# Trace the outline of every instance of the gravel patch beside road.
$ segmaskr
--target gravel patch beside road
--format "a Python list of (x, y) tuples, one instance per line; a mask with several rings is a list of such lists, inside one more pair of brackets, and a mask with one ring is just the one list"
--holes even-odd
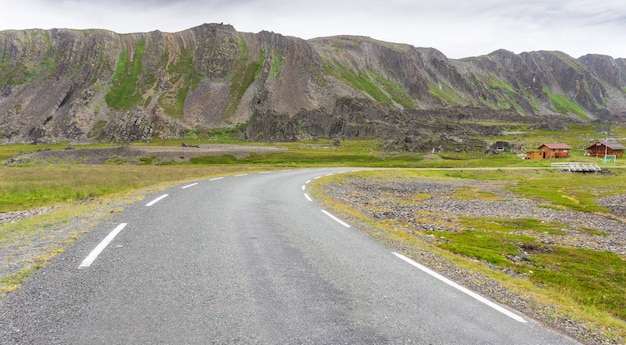
[[(613, 214), (597, 214), (557, 209), (533, 200), (525, 199), (505, 189), (507, 182), (456, 180), (395, 179), (391, 181), (356, 177), (351, 177), (339, 184), (329, 184), (322, 187), (324, 193), (381, 222), (391, 222), (428, 242), (438, 241), (435, 235), (423, 235), (418, 231), (460, 231), (459, 217), (516, 218), (534, 218), (542, 221), (563, 223), (565, 235), (532, 232), (542, 243), (594, 249), (626, 255), (626, 223), (623, 218), (625, 214), (626, 195), (622, 195), (600, 199), (596, 201), (611, 210)], [(381, 239), (395, 250), (409, 254), (420, 262), (471, 289), (522, 312), (564, 333), (590, 344), (621, 344), (621, 341), (611, 341), (597, 331), (589, 329), (583, 325), (560, 314), (554, 308), (512, 291), (496, 281), (482, 274), (468, 272), (424, 248), (411, 247), (386, 239), (377, 230), (360, 223), (373, 237)], [(454, 198), (455, 192), (468, 191), (478, 193), (486, 193), (487, 197), (477, 195), (476, 199)], [(514, 276), (516, 273), (506, 269), (501, 269), (506, 273)]]
[[(69, 218), (56, 218), (53, 212), (73, 207), (72, 205), (39, 208), (22, 211), (0, 213), (0, 226), (9, 226), (12, 222), (20, 226), (20, 221), (30, 218), (52, 216), (39, 226), (35, 226), (29, 233), (19, 236), (9, 236), (9, 241), (0, 242), (0, 277), (7, 277), (23, 269), (43, 264), (48, 258), (63, 250), (77, 238), (99, 224), (108, 217), (123, 209), (127, 204), (136, 200), (137, 196), (144, 192), (136, 192), (122, 198), (103, 201), (96, 199), (84, 201), (75, 205), (91, 203), (92, 205), (88, 214), (77, 214)], [(0, 291), (0, 298), (4, 297)]]
[[(626, 223), (621, 217), (625, 216), (626, 195), (621, 195), (599, 199), (596, 201), (611, 210), (613, 214), (599, 214), (569, 210), (559, 210), (543, 203), (523, 198), (505, 189), (506, 184), (480, 181), (442, 181), (404, 180), (385, 182), (370, 179), (354, 178), (347, 184), (330, 186), (327, 191), (332, 196), (337, 198), (379, 220), (392, 220), (411, 225), (407, 228), (430, 231), (456, 231), (460, 229), (457, 221), (459, 217), (503, 218), (511, 219), (533, 218), (546, 222), (564, 223), (564, 235), (543, 233), (539, 235), (543, 243), (579, 247), (612, 252), (626, 256)], [(469, 188), (473, 191), (488, 193), (497, 199), (493, 201), (477, 199), (466, 200), (454, 197), (455, 192)], [(416, 195), (422, 195), (424, 200), (409, 201)], [(409, 200), (399, 204), (398, 200)], [(535, 231), (532, 236), (538, 236)]]

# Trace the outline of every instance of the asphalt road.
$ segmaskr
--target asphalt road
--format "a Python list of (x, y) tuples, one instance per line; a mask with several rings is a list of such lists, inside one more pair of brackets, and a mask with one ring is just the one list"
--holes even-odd
[(323, 210), (307, 196), (307, 182), (315, 178), (348, 169), (314, 169), (263, 173), (219, 178), (174, 187), (128, 207), (84, 236), (40, 270), (20, 290), (0, 300), (0, 344), (535, 344), (577, 344), (573, 340), (549, 330), (525, 316), (497, 305), (436, 275), (412, 261), (376, 242), (360, 231)]

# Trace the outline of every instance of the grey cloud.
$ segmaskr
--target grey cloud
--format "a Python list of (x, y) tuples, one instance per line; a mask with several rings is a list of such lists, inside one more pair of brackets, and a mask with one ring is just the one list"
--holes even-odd
[(247, 32), (272, 31), (285, 35), (306, 38), (344, 34), (368, 36), (387, 41), (434, 47), (453, 57), (485, 54), (500, 48), (508, 49), (516, 52), (536, 50), (562, 50), (571, 55), (593, 52), (626, 58), (626, 47), (614, 43), (614, 38), (626, 32), (626, 3), (622, 0), (475, 0), (469, 1), (447, 0), (321, 0), (314, 1), (288, 0), (57, 0), (3, 0), (0, 4), (0, 30), (40, 27), (101, 28), (123, 33), (158, 30), (171, 32), (183, 30), (203, 23), (220, 22), (231, 24), (238, 30)]

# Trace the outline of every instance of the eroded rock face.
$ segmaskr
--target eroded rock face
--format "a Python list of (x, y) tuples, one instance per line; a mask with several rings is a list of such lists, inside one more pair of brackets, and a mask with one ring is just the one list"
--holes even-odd
[[(159, 32), (120, 34), (103, 30), (73, 30), (69, 29), (0, 31), (0, 142), (71, 142), (148, 140), (154, 137), (177, 137), (211, 128), (245, 128), (241, 136), (257, 140), (294, 140), (305, 137), (326, 136), (342, 138), (379, 136), (400, 131), (400, 137), (420, 137), (411, 120), (427, 118), (434, 120), (466, 116), (531, 121), (559, 115), (581, 120), (623, 121), (626, 117), (626, 60), (590, 54), (576, 59), (559, 52), (535, 52), (516, 54), (501, 49), (483, 56), (454, 60), (434, 49), (378, 41), (364, 37), (342, 36), (305, 40), (264, 31), (256, 34), (238, 32), (231, 25), (207, 24), (176, 33)], [(462, 136), (465, 129), (451, 136)]]

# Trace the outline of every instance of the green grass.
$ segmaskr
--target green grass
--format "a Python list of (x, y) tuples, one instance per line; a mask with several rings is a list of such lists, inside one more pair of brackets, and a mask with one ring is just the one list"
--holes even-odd
[[(199, 157), (191, 160), (191, 164), (172, 166), (141, 167), (122, 165), (117, 166), (41, 165), (33, 164), (15, 167), (0, 167), (0, 212), (23, 209), (61, 203), (69, 203), (88, 198), (101, 196), (126, 190), (143, 188), (162, 180), (156, 176), (162, 176), (166, 179), (176, 177), (185, 178), (208, 168), (237, 169), (261, 166), (297, 167), (312, 166), (410, 167), (477, 167), (483, 165), (505, 166), (525, 162), (511, 157), (499, 156), (492, 159), (482, 155), (477, 156), (451, 152), (442, 154), (443, 160), (431, 161), (423, 160), (421, 154), (408, 154), (386, 155), (377, 150), (378, 140), (346, 140), (336, 147), (331, 140), (320, 140), (309, 142), (277, 143), (272, 145), (282, 147), (285, 151), (266, 154), (253, 154), (247, 157), (237, 158), (231, 155)], [(228, 132), (216, 130), (212, 133), (203, 133), (210, 139), (194, 139), (158, 140), (148, 144), (144, 143), (135, 145), (163, 145), (180, 146), (182, 141), (190, 145), (197, 145), (205, 143), (229, 143), (250, 144), (230, 140)], [(19, 154), (41, 150), (63, 150), (69, 146), (66, 142), (53, 145), (0, 145), (0, 161)], [(493, 176), (492, 172), (468, 171), (448, 171), (443, 173), (449, 177), (464, 178), (472, 178), (480, 175)], [(143, 164), (163, 164), (150, 157), (144, 157)], [(88, 148), (111, 147), (111, 144), (95, 144), (79, 148)], [(471, 191), (459, 191), (458, 197), (467, 196)], [(167, 177), (171, 171), (175, 171), (174, 176)], [(588, 180), (597, 180), (591, 176)]]
[[(344, 66), (340, 62), (335, 60), (332, 66), (324, 66), (324, 70), (326, 74), (336, 77), (352, 87), (363, 92), (372, 97), (376, 101), (387, 104), (393, 104), (392, 100), (382, 88), (375, 81), (370, 78), (370, 74), (376, 75), (370, 71), (354, 71), (348, 67)], [(391, 88), (391, 81), (387, 87)]]
[(563, 114), (575, 114), (587, 121), (589, 118), (584, 109), (580, 106), (572, 99), (564, 95), (559, 95), (551, 93), (548, 89), (544, 87), (543, 92), (547, 94), (550, 99), (553, 103), (557, 112)]
[(498, 90), (504, 92), (507, 96), (511, 98), (515, 98), (517, 95), (517, 90), (513, 88), (510, 84), (505, 81), (494, 76), (490, 76), (488, 79), (487, 83), (487, 87), (493, 90)]
[(38, 261), (38, 263), (29, 265), (20, 269), (14, 273), (4, 276), (0, 276), (0, 297), (9, 292), (17, 290), (20, 286), (28, 277), (36, 272), (42, 266), (45, 261)]
[[(108, 165), (104, 166), (39, 164), (6, 167), (0, 165), (0, 213), (52, 205), (67, 205), (82, 201), (102, 198), (170, 183), (244, 171), (288, 167), (331, 166), (394, 167), (419, 167), (432, 169), (408, 171), (386, 170), (359, 173), (365, 178), (452, 179), (491, 181), (505, 185), (508, 190), (518, 195), (539, 201), (542, 206), (565, 210), (602, 213), (608, 211), (595, 202), (595, 198), (623, 193), (626, 182), (626, 169), (611, 169), (610, 174), (569, 174), (549, 170), (506, 170), (510, 167), (549, 167), (549, 161), (525, 161), (509, 154), (491, 156), (479, 153), (441, 152), (439, 160), (423, 160), (423, 153), (387, 154), (379, 150), (380, 142), (374, 139), (361, 140), (344, 140), (336, 147), (332, 140), (272, 143), (285, 151), (266, 154), (255, 154), (241, 158), (229, 155), (199, 157), (191, 160), (192, 164), (170, 165)], [(431, 232), (439, 239), (436, 243), (442, 251), (472, 263), (481, 262), (515, 271), (520, 275), (519, 284), (533, 283), (537, 293), (569, 310), (576, 309), (580, 318), (593, 320), (595, 313), (624, 319), (625, 271), (624, 258), (614, 254), (545, 244), (539, 240), (540, 234), (562, 235), (568, 228), (563, 224), (529, 218), (513, 219), (458, 217), (463, 230), (455, 232)], [(134, 145), (163, 145), (180, 146), (182, 142), (192, 145), (221, 142), (249, 145), (254, 143), (233, 141), (229, 130), (216, 129), (191, 138), (156, 141)], [(53, 145), (0, 145), (0, 162), (19, 153), (50, 149), (61, 150), (69, 146), (66, 142)], [(473, 199), (497, 202), (507, 200), (503, 196), (471, 187), (455, 189), (450, 197), (466, 200)], [(2, 289), (13, 289), (46, 260), (47, 255), (9, 277), (2, 277)], [(27, 236), (26, 232), (37, 231), (50, 225), (24, 226), (22, 222), (19, 226), (0, 227), (0, 241), (9, 243), (17, 236)], [(593, 125), (571, 126), (571, 133), (553, 132), (554, 137), (577, 139), (581, 146), (596, 132)], [(424, 245), (415, 236), (395, 229), (390, 231), (395, 239), (417, 246)], [(401, 203), (427, 202), (429, 194), (420, 194), (410, 198), (402, 199)], [(527, 134), (527, 140), (549, 137), (550, 132), (534, 131)], [(592, 236), (608, 236), (593, 229), (578, 230)], [(626, 134), (624, 128), (613, 128), (613, 132), (619, 135)], [(467, 170), (436, 170), (449, 167), (461, 167)], [(111, 144), (96, 144), (84, 147), (107, 147)], [(145, 163), (155, 163), (153, 157), (144, 157)], [(381, 229), (388, 225), (370, 221)], [(494, 170), (471, 170), (487, 166)], [(511, 259), (525, 255), (524, 261)], [(49, 256), (57, 249), (51, 247)], [(560, 296), (560, 301), (553, 300), (556, 295)]]
[(266, 166), (260, 168), (245, 166), (141, 166), (133, 165), (99, 166), (79, 165), (43, 165), (20, 167), (0, 167), (0, 213), (46, 206), (58, 206), (57, 210), (37, 217), (27, 218), (16, 223), (0, 224), (0, 248), (19, 248), (44, 241), (44, 246), (39, 246), (25, 257), (14, 258), (2, 257), (5, 261), (19, 264), (21, 268), (11, 274), (0, 276), (0, 298), (6, 293), (15, 290), (38, 269), (82, 234), (68, 234), (58, 238), (47, 233), (51, 229), (62, 226), (69, 220), (93, 217), (103, 219), (110, 215), (108, 208), (102, 205), (121, 198), (129, 198), (136, 201), (140, 200), (142, 190), (158, 189), (176, 183), (209, 177), (271, 169)]
[(530, 276), (531, 281), (565, 293), (578, 303), (582, 305), (601, 310), (607, 310), (616, 317), (626, 320), (626, 268), (625, 259), (613, 253), (580, 248), (556, 247), (552, 253), (538, 253), (533, 256), (537, 267), (533, 267), (533, 272)]
[[(598, 205), (595, 199), (605, 196), (615, 195), (625, 192), (618, 186), (626, 186), (626, 169), (612, 169), (610, 174), (595, 174), (565, 173), (548, 169), (540, 170), (459, 170), (424, 172), (413, 172), (420, 176), (442, 176), (448, 178), (452, 178), (472, 180), (499, 180), (512, 182), (507, 185), (506, 189), (530, 199), (536, 200), (544, 206), (559, 209), (570, 209), (583, 212), (607, 212), (606, 208)], [(467, 197), (467, 191), (459, 190), (461, 197)], [(488, 198), (489, 194), (480, 194), (475, 198), (481, 198), (482, 195)]]
[(281, 152), (279, 153), (270, 153), (262, 155), (256, 154), (251, 154), (250, 156), (237, 159), (233, 156), (229, 155), (217, 156), (206, 156), (190, 159), (191, 164), (234, 164), (241, 165), (260, 164), (293, 167), (302, 166), (345, 166), (348, 161), (352, 166), (369, 167), (403, 167), (407, 166), (408, 157), (402, 156), (397, 156), (389, 158), (382, 158), (371, 155), (367, 156), (357, 155), (342, 152), (308, 153)]
[(234, 171), (245, 171), (253, 168), (243, 166), (235, 167), (177, 166), (104, 165), (98, 166), (76, 164), (78, 165), (55, 165), (20, 167), (0, 167), (0, 213), (46, 206), (72, 203), (90, 198), (100, 197), (149, 187), (160, 183), (178, 181)]
[(417, 108), (418, 104), (416, 100), (406, 91), (402, 85), (395, 83), (388, 79), (378, 74), (373, 71), (368, 71), (369, 75), (372, 76), (377, 83), (382, 86), (383, 90), (389, 95), (394, 102), (400, 105), (404, 108), (408, 109), (413, 108)]
[(258, 74), (259, 68), (263, 65), (265, 58), (265, 51), (260, 55), (259, 60), (254, 61), (250, 61), (249, 53), (247, 45), (244, 39), (240, 37), (239, 41), (241, 49), (240, 55), (233, 69), (236, 72), (228, 77), (230, 77), (230, 90), (229, 99), (221, 116), (226, 119), (230, 118), (236, 111), (245, 93), (254, 81)]
[(568, 228), (568, 226), (564, 224), (556, 222), (546, 222), (538, 219), (530, 218), (503, 219), (497, 218), (483, 218), (461, 217), (461, 223), (465, 228), (485, 231), (504, 232), (516, 232), (525, 231), (541, 233), (546, 233), (562, 235), (567, 234), (562, 230)]
[(448, 85), (443, 82), (440, 86), (433, 84), (429, 84), (429, 92), (438, 99), (445, 105), (460, 105), (464, 104), (463, 98), (457, 93)]
[(493, 104), (485, 99), (481, 99), (481, 102), (490, 107), (494, 109), (509, 109), (513, 106), (519, 115), (525, 115), (525, 112), (517, 102), (518, 95), (518, 91), (514, 88), (508, 83), (504, 80), (500, 79), (493, 75), (490, 75), (486, 81), (487, 87), (491, 89), (500, 93), (497, 97), (497, 104)]
[[(500, 124), (505, 127), (510, 126), (507, 130), (513, 132), (513, 134), (498, 136), (483, 136), (482, 139), (488, 142), (505, 141), (523, 146), (526, 151), (534, 149), (544, 143), (553, 143), (557, 142), (566, 143), (573, 148), (569, 154), (576, 160), (587, 159), (590, 157), (584, 157), (585, 148), (599, 140), (603, 140), (607, 137), (626, 138), (626, 127), (612, 126), (606, 126), (601, 124), (585, 123), (567, 123), (567, 130), (560, 131), (540, 130), (535, 129), (531, 130), (527, 124), (517, 124), (513, 123), (509, 124)], [(607, 127), (610, 131), (608, 135), (603, 132), (607, 129), (603, 127)], [(600, 160), (591, 157), (592, 160), (597, 162)]]
[(564, 173), (560, 173), (552, 174), (546, 173), (530, 175), (523, 178), (515, 185), (509, 188), (510, 190), (526, 197), (550, 204), (557, 208), (564, 209), (571, 209), (584, 212), (605, 212), (608, 210), (596, 204), (595, 199), (602, 195), (612, 195), (622, 192), (614, 186), (626, 186), (626, 177), (621, 172), (611, 176), (601, 175), (572, 174), (564, 176)]
[(283, 57), (281, 52), (277, 49), (275, 49), (273, 53), (272, 55), (271, 53), (271, 63), (269, 77), (275, 80), (279, 80), (283, 65)]
[(20, 144), (0, 145), (0, 164), (4, 163), (7, 159), (23, 154), (44, 150), (61, 150), (69, 146), (68, 143), (58, 143), (56, 144)]
[[(624, 297), (626, 293), (626, 261), (616, 254), (588, 249), (546, 245), (529, 235), (523, 236), (512, 233), (515, 227), (510, 227), (504, 221), (499, 229), (465, 230), (453, 233), (434, 233), (446, 240), (440, 247), (458, 255), (480, 260), (499, 267), (506, 267), (526, 276), (535, 284), (565, 295), (574, 302), (583, 306), (605, 311), (626, 321), (626, 303)], [(513, 262), (511, 258), (525, 252), (529, 256), (524, 260)]]
[(161, 95), (158, 100), (159, 106), (161, 106), (167, 114), (174, 118), (182, 118), (184, 114), (184, 105), (189, 91), (195, 89), (201, 81), (202, 75), (195, 68), (193, 62), (193, 52), (187, 49), (182, 49), (180, 55), (176, 61), (167, 66), (167, 70), (170, 75), (170, 83), (178, 85)]
[[(375, 139), (344, 140), (336, 147), (331, 139), (285, 143), (271, 143), (285, 151), (238, 158), (232, 155), (208, 156), (191, 159), (192, 164), (162, 165), (152, 157), (143, 157), (144, 166), (122, 164), (105, 166), (38, 164), (33, 163), (22, 166), (0, 166), (0, 213), (46, 206), (84, 204), (89, 200), (101, 200), (121, 194), (183, 181), (239, 172), (287, 167), (339, 166), (427, 168), (432, 170), (407, 171), (387, 170), (360, 173), (363, 178), (450, 179), (477, 180), (503, 184), (507, 190), (521, 196), (538, 201), (541, 206), (563, 210), (603, 213), (608, 211), (596, 203), (596, 198), (624, 193), (626, 185), (626, 169), (612, 169), (606, 174), (570, 174), (549, 170), (506, 170), (512, 167), (548, 168), (551, 161), (524, 161), (511, 154), (489, 155), (481, 153), (441, 152), (439, 161), (423, 159), (425, 153), (390, 154), (380, 151), (380, 141)], [(563, 224), (530, 218), (515, 219), (459, 217), (448, 222), (459, 222), (461, 230), (454, 232), (422, 232), (435, 235), (436, 249), (476, 271), (491, 266), (485, 272), (505, 281), (510, 287), (526, 291), (550, 305), (556, 305), (571, 317), (587, 321), (610, 334), (625, 337), (626, 264), (622, 256), (605, 252), (546, 244), (539, 239), (544, 235), (561, 236), (568, 230), (586, 235), (608, 237), (606, 233), (591, 228), (569, 229)], [(584, 148), (592, 142), (605, 136), (595, 124), (569, 124), (569, 130), (559, 132), (530, 130), (527, 124), (509, 124), (519, 133), (504, 137), (481, 138), (490, 141), (500, 140), (523, 144), (529, 148), (547, 142), (564, 142), (573, 147), (571, 161), (599, 162), (597, 158), (583, 157)], [(15, 242), (87, 211), (77, 211), (79, 206), (71, 206), (67, 211), (35, 220), (0, 226), (0, 244), (9, 245)], [(270, 145), (266, 143), (252, 143), (233, 140), (233, 129), (201, 130), (184, 139), (160, 140), (132, 145), (153, 145), (180, 146), (182, 141), (190, 145), (216, 143)], [(14, 274), (0, 278), (0, 288), (5, 292), (13, 290), (59, 250), (62, 244), (55, 244)], [(413, 248), (429, 247), (410, 232), (399, 230), (397, 224), (389, 224), (366, 219), (382, 234)], [(64, 150), (69, 143), (30, 145), (0, 145), (0, 162), (19, 154), (41, 150)], [(502, 195), (470, 187), (454, 189), (450, 197), (465, 200), (473, 199), (497, 203), (508, 199)], [(264, 54), (239, 77), (240, 82), (231, 89), (233, 98), (242, 93), (254, 79), (264, 58)], [(398, 198), (386, 197), (406, 205), (416, 202), (428, 202), (429, 194), (422, 193), (411, 197)], [(612, 126), (610, 137), (626, 137), (626, 128)], [(92, 134), (97, 137), (106, 123), (100, 122), (93, 127)], [(503, 277), (502, 268), (516, 273), (515, 277)], [(104, 143), (85, 146), (80, 148), (111, 147)], [(376, 86), (385, 84), (374, 76)], [(454, 167), (466, 170), (436, 170)], [(471, 170), (488, 166), (493, 170)], [(624, 166), (624, 159), (618, 159), (617, 165)], [(346, 205), (339, 205), (346, 212), (351, 212)], [(332, 180), (337, 181), (344, 176), (334, 176)], [(495, 85), (504, 89), (507, 85)]]
[(438, 245), (442, 248), (450, 251), (456, 254), (481, 260), (497, 266), (507, 266), (509, 262), (506, 257), (517, 255), (519, 248), (515, 243), (530, 243), (534, 242), (533, 238), (528, 236), (514, 235), (500, 231), (493, 232), (481, 231), (460, 231), (455, 233), (437, 232), (435, 234), (446, 239), (445, 243)]
[(502, 196), (491, 192), (481, 190), (478, 188), (467, 186), (463, 187), (457, 189), (452, 197), (456, 199), (463, 200), (474, 200), (497, 201), (503, 201), (507, 199)]
[[(591, 199), (622, 193), (626, 184), (626, 169), (614, 169), (610, 175), (569, 174), (547, 170), (473, 170), (459, 171), (419, 170), (367, 171), (338, 175), (318, 181), (310, 186), (310, 192), (337, 211), (360, 219), (363, 224), (370, 224), (375, 237), (386, 242), (391, 241), (397, 247), (432, 250), (465, 268), (493, 277), (509, 288), (531, 296), (543, 305), (557, 306), (557, 310), (576, 320), (581, 320), (613, 339), (626, 339), (626, 257), (610, 252), (559, 245), (544, 241), (545, 236), (596, 236), (607, 237), (607, 233), (588, 228), (572, 229), (568, 224), (533, 218), (452, 217), (431, 213), (415, 213), (416, 222), (451, 227), (456, 231), (417, 231), (408, 224), (372, 219), (364, 209), (355, 210), (339, 199), (331, 199), (320, 192), (320, 184), (346, 184), (363, 179), (376, 180), (382, 185), (393, 184), (400, 185), (403, 180), (420, 179), (447, 180), (452, 179), (475, 180), (483, 183), (496, 184), (513, 191), (520, 196), (534, 198), (547, 205), (553, 202), (562, 210), (572, 209), (581, 211), (605, 212)], [(496, 208), (500, 198), (492, 193), (476, 193), (478, 188), (464, 187), (452, 190), (450, 196), (467, 200), (473, 192), (476, 200), (493, 201)], [(414, 196), (402, 192), (396, 195), (385, 193), (384, 200), (402, 200), (401, 205), (409, 206), (413, 203), (429, 203), (421, 192)], [(562, 188), (566, 186), (568, 197), (552, 197), (555, 187)], [(420, 241), (422, 235), (432, 235), (432, 244)], [(372, 203), (366, 207), (375, 209), (378, 204)], [(522, 186), (532, 186), (532, 193)], [(575, 204), (570, 200), (583, 200)]]
[(105, 96), (105, 100), (108, 106), (114, 109), (121, 110), (125, 110), (142, 103), (143, 100), (142, 95), (138, 89), (139, 80), (143, 69), (143, 65), (142, 59), (145, 48), (145, 42), (140, 40), (136, 45), (132, 61), (128, 50), (123, 50), (120, 56), (111, 87)]

